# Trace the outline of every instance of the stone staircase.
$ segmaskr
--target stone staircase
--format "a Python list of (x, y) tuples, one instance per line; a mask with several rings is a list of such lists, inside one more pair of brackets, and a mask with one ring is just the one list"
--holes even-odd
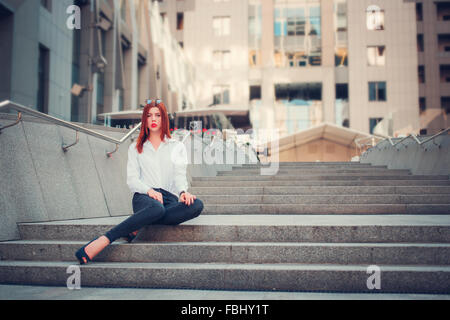
[[(247, 165), (220, 173), (215, 177), (195, 178), (189, 190), (205, 203), (204, 211), (200, 217), (178, 226), (148, 226), (141, 231), (133, 244), (117, 241), (95, 258), (95, 262), (81, 267), (81, 286), (169, 288), (343, 292), (450, 293), (450, 181), (448, 175), (438, 176), (411, 175), (408, 170), (389, 170), (385, 167), (354, 163), (282, 163), (276, 176), (261, 176), (258, 165)], [(0, 283), (65, 286), (68, 277), (67, 268), (77, 263), (73, 253), (87, 241), (107, 231), (127, 217), (101, 218), (19, 224), (21, 240), (0, 242)], [(380, 289), (367, 287), (368, 279), (374, 274), (368, 267), (375, 265), (379, 267)]]

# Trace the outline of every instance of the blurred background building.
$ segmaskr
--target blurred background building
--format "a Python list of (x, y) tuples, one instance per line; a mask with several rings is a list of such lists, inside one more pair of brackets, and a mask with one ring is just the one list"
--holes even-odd
[[(164, 100), (170, 112), (178, 116), (175, 126), (187, 126), (191, 120), (203, 119), (207, 128), (214, 125), (208, 122), (214, 116), (223, 128), (280, 129), (280, 136), (288, 136), (327, 123), (369, 134), (376, 133), (392, 136), (413, 133), (431, 134), (449, 126), (450, 96), (450, 1), (376, 0), (78, 0), (0, 0), (0, 59), (1, 63), (0, 100), (9, 99), (66, 120), (113, 126), (127, 124), (139, 118), (140, 107), (148, 97), (158, 97)], [(81, 29), (71, 29), (66, 25), (73, 12), (67, 10), (73, 3), (80, 8)]]
[(418, 59), (419, 87), (420, 125), (422, 134), (432, 134), (450, 126), (450, 121), (449, 117), (450, 111), (450, 1), (435, 1), (419, 0), (415, 2), (416, 10), (417, 32), (417, 45), (419, 54)]
[[(163, 24), (158, 8), (151, 1), (129, 0), (26, 0), (20, 1), (0, 0), (1, 60), (0, 100), (9, 99), (65, 120), (87, 123), (104, 123), (108, 125), (120, 125), (129, 122), (130, 118), (139, 118), (139, 108), (148, 98), (157, 97), (163, 99), (171, 113), (195, 104), (193, 70), (185, 58), (177, 42), (169, 33), (168, 26)], [(67, 25), (78, 12), (68, 9), (73, 4), (80, 8), (81, 29), (71, 29)]]
[(170, 21), (171, 29), (201, 75), (198, 79), (197, 108), (221, 106), (226, 109), (249, 110), (252, 128), (279, 128), (282, 134), (290, 134), (327, 122), (369, 133), (376, 132), (391, 136), (412, 133), (435, 133), (448, 126), (448, 95), (445, 88), (447, 66), (445, 48), (450, 26), (445, 19), (450, 1), (366, 0), (197, 0), (194, 10), (187, 12), (180, 10), (182, 1), (161, 1), (161, 15)]

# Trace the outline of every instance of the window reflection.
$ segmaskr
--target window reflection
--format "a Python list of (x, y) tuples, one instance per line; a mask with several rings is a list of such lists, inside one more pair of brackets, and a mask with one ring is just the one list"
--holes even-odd
[(369, 101), (386, 101), (386, 82), (369, 82)]
[(230, 103), (229, 92), (229, 86), (225, 85), (215, 85), (217, 86), (213, 86), (213, 101), (212, 105), (224, 104), (228, 104)]
[(274, 17), (274, 43), (275, 47), (274, 54), (274, 62), (276, 67), (296, 67), (317, 66), (321, 66), (321, 25), (320, 0), (278, 0), (275, 2)]
[(385, 64), (385, 46), (370, 46), (367, 48), (368, 60), (368, 65), (371, 66), (384, 66)]
[(372, 5), (367, 8), (366, 12), (367, 22), (367, 26), (368, 30), (384, 30), (384, 10), (381, 10), (380, 7), (376, 6), (377, 5)]
[(281, 135), (291, 134), (303, 129), (307, 129), (313, 126), (319, 125), (323, 120), (322, 87), (322, 83), (291, 83), (287, 84), (275, 84), (276, 110), (276, 124), (280, 131)]
[(249, 25), (248, 35), (249, 39), (248, 43), (249, 47), (249, 67), (256, 67), (261, 66), (261, 41), (262, 17), (261, 0), (250, 0), (249, 3), (248, 23)]
[(347, 17), (347, 0), (335, 0), (334, 4), (335, 22), (335, 66), (348, 66), (348, 54)]
[(213, 17), (213, 22), (212, 24), (213, 28), (213, 32), (215, 36), (226, 36), (230, 34), (230, 17)]

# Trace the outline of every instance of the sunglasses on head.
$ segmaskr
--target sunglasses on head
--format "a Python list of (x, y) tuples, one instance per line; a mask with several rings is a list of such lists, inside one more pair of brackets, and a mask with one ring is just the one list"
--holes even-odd
[[(145, 101), (148, 103), (146, 104), (150, 104), (155, 100), (149, 99)], [(156, 100), (155, 101), (156, 105), (160, 104), (162, 100), (158, 99)]]

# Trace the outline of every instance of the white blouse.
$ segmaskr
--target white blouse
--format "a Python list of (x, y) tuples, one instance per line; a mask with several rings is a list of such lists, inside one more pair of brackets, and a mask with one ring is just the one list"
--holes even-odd
[(165, 142), (162, 141), (156, 151), (151, 142), (147, 140), (143, 145), (143, 150), (140, 155), (136, 148), (136, 141), (131, 144), (128, 151), (127, 176), (127, 183), (131, 191), (146, 194), (152, 188), (162, 188), (172, 193), (178, 197), (181, 191), (187, 191), (188, 185), (186, 177), (186, 170), (188, 161), (186, 149), (183, 143), (175, 139), (168, 139), (166, 135)]

